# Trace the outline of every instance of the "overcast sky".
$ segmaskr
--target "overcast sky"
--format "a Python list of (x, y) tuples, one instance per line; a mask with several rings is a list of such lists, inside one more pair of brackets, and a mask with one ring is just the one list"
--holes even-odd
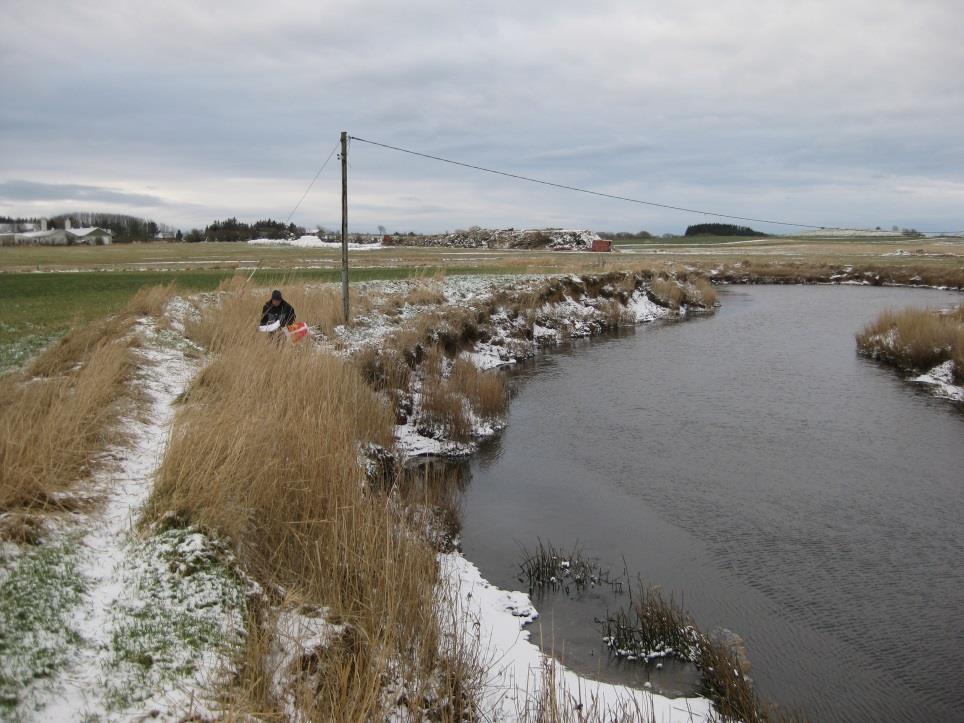
[[(0, 215), (33, 215), (85, 210), (133, 213), (186, 228), (228, 216), (286, 218), (342, 131), (455, 159), (616, 194), (727, 213), (825, 225), (964, 229), (964, 7), (961, 0), (631, 0), (486, 2), (463, 0), (352, 1), (90, 0), (4, 0), (0, 60)], [(350, 217), (352, 229), (437, 230), (483, 226), (571, 226), (610, 230), (680, 231), (689, 223), (720, 220), (548, 189), (354, 143), (349, 151)], [(294, 217), (296, 223), (339, 225), (339, 165), (334, 158)]]

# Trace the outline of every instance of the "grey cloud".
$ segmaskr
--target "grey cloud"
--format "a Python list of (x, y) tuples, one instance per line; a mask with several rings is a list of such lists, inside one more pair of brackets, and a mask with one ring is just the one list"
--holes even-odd
[[(108, 0), (84, 4), (62, 0), (8, 0), (1, 64), (0, 112), (0, 180), (27, 177), (45, 188), (4, 199), (6, 204), (60, 200), (49, 195), (63, 178), (80, 179), (102, 193), (68, 197), (74, 202), (161, 207), (171, 223), (197, 224), (212, 216), (286, 214), (341, 131), (488, 166), (685, 206), (705, 205), (746, 215), (792, 214), (826, 224), (924, 224), (920, 219), (960, 219), (964, 143), (957, 121), (964, 113), (964, 51), (956, 34), (959, 0), (815, 0), (809, 3), (736, 0), (724, 4), (693, 0), (657, 4), (629, 0), (454, 3), (437, 0), (371, 0), (341, 5), (294, 0), (137, 3)], [(388, 219), (429, 229), (492, 223), (520, 226), (560, 218), (559, 222), (676, 230), (687, 218), (548, 191), (355, 144), (350, 152), (352, 187), (374, 189), (354, 202), (353, 223), (374, 225)], [(337, 218), (337, 194), (323, 190), (306, 199), (303, 221)], [(158, 197), (116, 190), (154, 186)], [(65, 60), (62, 47), (85, 46)], [(332, 164), (320, 188), (338, 173)]]
[(131, 193), (105, 187), (75, 184), (34, 182), (23, 180), (0, 181), (0, 201), (15, 202), (51, 201), (64, 202), (82, 201), (97, 204), (116, 204), (143, 207), (158, 207), (168, 205), (166, 200), (155, 195)]

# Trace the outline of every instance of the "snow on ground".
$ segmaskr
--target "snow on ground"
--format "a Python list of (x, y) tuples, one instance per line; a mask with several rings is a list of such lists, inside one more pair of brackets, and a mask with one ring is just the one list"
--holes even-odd
[[(267, 246), (286, 246), (304, 248), (333, 249), (341, 249), (343, 245), (339, 242), (328, 242), (320, 240), (316, 235), (305, 235), (295, 239), (273, 239), (263, 238), (250, 240), (246, 242), (252, 245)], [(373, 250), (384, 248), (381, 243), (348, 243), (348, 249), (356, 251)]]
[(404, 424), (395, 426), (395, 440), (398, 451), (403, 459), (432, 456), (441, 457), (462, 457), (471, 454), (476, 447), (471, 444), (437, 439), (423, 435), (411, 421)]
[(954, 363), (951, 359), (931, 369), (926, 373), (912, 378), (910, 381), (933, 386), (934, 395), (960, 402), (964, 401), (964, 386), (954, 384)]
[(265, 674), (270, 681), (273, 693), (282, 703), (287, 721), (299, 722), (308, 720), (299, 710), (296, 703), (297, 678), (303, 660), (317, 654), (319, 650), (326, 648), (346, 629), (344, 625), (331, 623), (327, 621), (328, 610), (323, 608), (309, 608), (301, 609), (290, 608), (279, 611), (275, 625), (269, 652), (265, 659)]
[(148, 318), (137, 322), (137, 331), (144, 341), (136, 384), (149, 400), (146, 413), (125, 419), (128, 441), (110, 451), (116, 463), (94, 476), (89, 485), (103, 500), (96, 510), (75, 520), (80, 536), (72, 554), (76, 557), (76, 579), (83, 592), (74, 603), (68, 624), (68, 659), (46, 680), (39, 680), (18, 713), (21, 719), (51, 721), (86, 719), (111, 720), (150, 717), (179, 721), (187, 714), (206, 714), (203, 692), (216, 674), (229, 668), (224, 646), (243, 634), (244, 582), (234, 577), (229, 567), (220, 563), (224, 551), (197, 530), (171, 529), (141, 541), (133, 532), (133, 525), (152, 488), (153, 473), (163, 453), (174, 412), (173, 404), (197, 369), (185, 353), (185, 339), (171, 332), (160, 332)]
[(579, 676), (543, 653), (530, 639), (530, 631), (524, 627), (538, 616), (525, 593), (499, 589), (486, 581), (475, 566), (459, 553), (439, 554), (441, 578), (454, 607), (455, 634), (461, 634), (479, 650), (486, 673), (482, 707), (487, 720), (508, 721), (527, 719), (527, 713), (532, 714), (546, 680), (543, 671), (548, 667), (552, 670), (557, 699), (568, 712), (594, 713), (604, 720), (617, 720), (624, 714), (642, 714), (639, 719), (661, 722), (715, 720), (711, 702), (703, 698), (669, 698), (642, 690), (600, 682)]
[(516, 360), (510, 356), (509, 352), (504, 347), (482, 342), (477, 342), (472, 351), (463, 351), (460, 355), (460, 357), (470, 362), (477, 368), (483, 371), (509, 365), (515, 364)]
[(802, 231), (793, 235), (794, 237), (807, 238), (847, 238), (870, 237), (878, 237), (907, 238), (906, 234), (902, 231), (874, 229), (815, 229)]
[(668, 317), (671, 313), (670, 310), (655, 303), (644, 293), (637, 290), (633, 294), (629, 301), (628, 307), (635, 319), (636, 323), (642, 323)]

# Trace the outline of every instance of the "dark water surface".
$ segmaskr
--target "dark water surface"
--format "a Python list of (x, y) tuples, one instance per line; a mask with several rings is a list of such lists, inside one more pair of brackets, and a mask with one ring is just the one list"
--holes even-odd
[[(521, 547), (534, 548), (539, 537), (563, 548), (579, 544), (584, 552), (619, 572), (624, 567), (681, 598), (703, 628), (726, 627), (745, 638), (758, 691), (782, 704), (802, 709), (816, 720), (961, 720), (964, 674), (964, 414), (948, 402), (932, 398), (888, 369), (856, 356), (853, 333), (887, 307), (959, 304), (961, 295), (928, 290), (823, 286), (819, 287), (735, 287), (723, 293), (723, 307), (715, 316), (681, 323), (646, 326), (623, 338), (598, 339), (543, 357), (515, 374), (519, 393), (512, 403), (507, 430), (475, 460), (464, 503), (463, 550), (489, 580), (505, 588), (524, 589), (517, 576)], [(592, 620), (625, 601), (599, 589), (577, 601), (555, 594), (535, 601), (542, 615), (532, 633), (577, 671), (639, 685), (650, 677), (663, 690), (687, 691), (693, 675), (680, 665), (657, 670), (609, 661)]]

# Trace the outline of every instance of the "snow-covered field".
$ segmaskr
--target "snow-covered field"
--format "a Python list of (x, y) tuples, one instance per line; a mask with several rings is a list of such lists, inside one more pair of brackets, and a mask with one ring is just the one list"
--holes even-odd
[[(341, 242), (328, 242), (320, 240), (316, 235), (305, 235), (295, 239), (272, 239), (264, 238), (249, 240), (247, 244), (258, 246), (283, 246), (305, 248), (330, 249), (342, 249)], [(384, 248), (381, 243), (372, 243), (368, 244), (354, 243), (348, 243), (348, 250), (358, 251), (373, 250)]]

